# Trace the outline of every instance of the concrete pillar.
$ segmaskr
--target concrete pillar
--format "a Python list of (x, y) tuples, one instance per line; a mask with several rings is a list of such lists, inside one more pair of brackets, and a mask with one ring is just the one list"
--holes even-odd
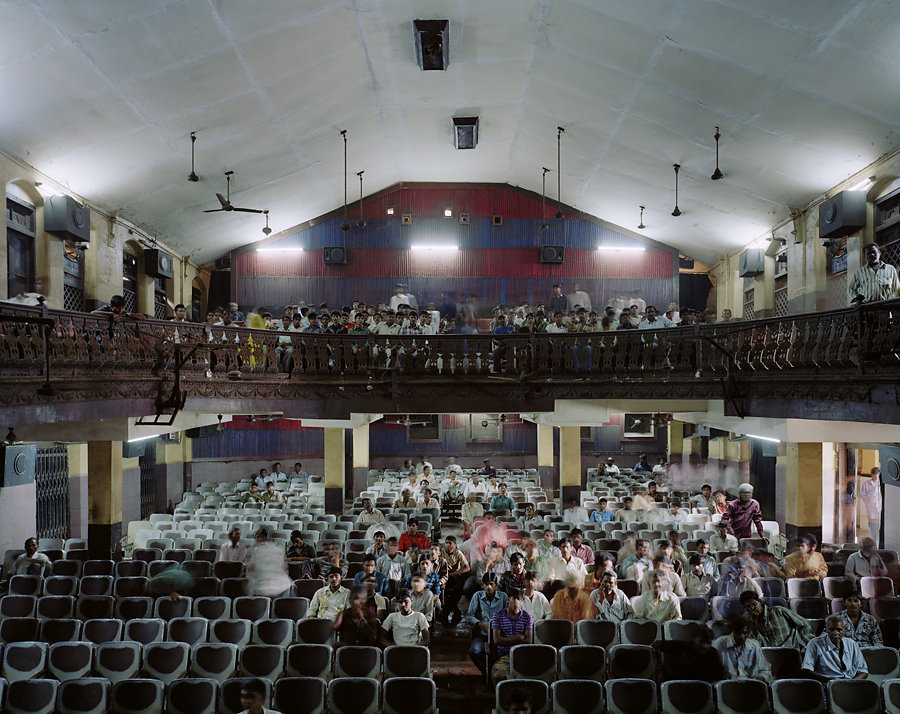
[(84, 443), (68, 444), (69, 503), (70, 538), (88, 538), (89, 513), (88, 488), (88, 445)]
[(108, 559), (112, 558), (120, 542), (123, 530), (122, 517), (122, 476), (123, 462), (121, 441), (88, 442), (88, 483), (89, 517), (88, 533), (90, 557), (94, 559)]
[(342, 514), (344, 503), (345, 469), (345, 437), (343, 428), (330, 427), (324, 429), (324, 459), (325, 463), (324, 474), (325, 496), (325, 507), (326, 513), (338, 515)]
[(553, 489), (553, 480), (554, 453), (553, 442), (553, 426), (541, 424), (537, 424), (537, 457), (541, 488), (548, 490)]
[(368, 487), (368, 473), (370, 465), (369, 423), (364, 423), (352, 430), (352, 454), (353, 474), (352, 491), (354, 499)]
[(683, 462), (684, 446), (684, 422), (676, 420), (672, 420), (668, 426), (667, 440), (668, 462), (680, 464)]
[(165, 512), (170, 502), (174, 505), (180, 501), (184, 491), (193, 489), (184, 487), (184, 472), (185, 464), (190, 464), (192, 451), (190, 438), (183, 437), (181, 442), (172, 442), (160, 440), (156, 444), (156, 512)]
[(580, 499), (583, 482), (581, 463), (581, 439), (580, 426), (562, 426), (560, 430), (560, 464), (561, 502), (564, 508), (567, 501), (572, 498), (580, 503)]
[[(785, 507), (785, 533), (788, 538), (793, 538), (800, 534), (811, 533), (821, 542), (822, 534), (823, 444), (816, 442), (786, 443), (784, 459)], [(779, 455), (779, 463), (783, 459)]]

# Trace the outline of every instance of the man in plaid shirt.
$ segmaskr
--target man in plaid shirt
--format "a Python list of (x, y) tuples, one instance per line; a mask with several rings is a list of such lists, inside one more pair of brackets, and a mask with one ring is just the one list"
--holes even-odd
[(758, 594), (753, 591), (745, 591), (740, 596), (740, 601), (750, 618), (750, 622), (754, 637), (763, 647), (790, 647), (802, 650), (812, 638), (812, 633), (808, 621), (791, 610), (782, 606), (769, 606), (764, 604)]

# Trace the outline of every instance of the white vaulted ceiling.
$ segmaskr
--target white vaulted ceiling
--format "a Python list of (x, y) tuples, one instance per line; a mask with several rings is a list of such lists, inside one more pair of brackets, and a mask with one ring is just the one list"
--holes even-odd
[[(562, 202), (628, 228), (635, 228), (639, 204), (645, 205), (646, 234), (705, 262), (747, 243), (788, 215), (788, 205), (799, 207), (898, 146), (900, 119), (900, 13), (896, 0), (468, 0), (434, 2), (409, 0), (0, 0), (0, 146), (104, 209), (114, 210), (201, 263), (263, 236), (261, 216), (200, 212), (218, 206), (213, 192), (224, 190), (224, 170), (235, 170), (234, 204), (269, 209), (276, 232), (331, 210), (343, 202), (343, 147), (338, 130), (348, 129), (352, 198), (358, 193), (354, 172), (364, 169), (368, 194), (400, 181), (503, 182), (540, 192), (542, 166), (556, 167), (556, 126), (563, 126)], [(416, 66), (411, 21), (416, 18), (450, 19), (450, 65), (446, 72), (422, 72)], [(475, 151), (454, 151), (450, 117), (471, 114), (481, 117), (479, 144)], [(715, 125), (721, 126), (723, 181), (713, 182)], [(680, 219), (673, 218), (673, 163), (681, 163)], [(198, 183), (188, 183), (191, 130), (196, 130)]]

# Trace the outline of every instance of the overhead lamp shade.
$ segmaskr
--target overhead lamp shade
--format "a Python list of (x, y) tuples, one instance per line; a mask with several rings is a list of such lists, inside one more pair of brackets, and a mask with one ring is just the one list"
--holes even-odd
[(457, 150), (474, 149), (477, 144), (478, 138), (478, 117), (453, 117), (452, 119), (454, 130), (454, 145)]

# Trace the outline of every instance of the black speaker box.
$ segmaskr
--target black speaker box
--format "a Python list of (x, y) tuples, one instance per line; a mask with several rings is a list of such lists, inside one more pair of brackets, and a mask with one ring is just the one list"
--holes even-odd
[(343, 265), (348, 263), (347, 248), (340, 246), (323, 247), (323, 262), (327, 265)]
[(147, 249), (144, 254), (145, 256), (145, 270), (146, 274), (155, 278), (166, 278), (170, 279), (174, 278), (174, 260), (171, 255), (162, 250), (156, 249)]
[(7, 487), (23, 485), (35, 482), (36, 445), (32, 444), (19, 445), (19, 444), (0, 446), (3, 453), (3, 462), (4, 466), (2, 478), (2, 486)]
[(80, 204), (71, 197), (66, 195), (57, 195), (49, 198), (44, 207), (44, 230), (67, 240), (78, 243), (90, 241), (90, 209)]
[(844, 191), (825, 201), (819, 207), (819, 239), (836, 238), (843, 238), (865, 227), (866, 223), (866, 204), (864, 191)]
[(882, 474), (882, 480), (885, 485), (900, 486), (900, 447), (893, 445), (878, 445), (879, 457), (879, 461)]
[(540, 256), (540, 263), (551, 264), (561, 264), (564, 260), (564, 246), (544, 245), (540, 247), (539, 258)]

